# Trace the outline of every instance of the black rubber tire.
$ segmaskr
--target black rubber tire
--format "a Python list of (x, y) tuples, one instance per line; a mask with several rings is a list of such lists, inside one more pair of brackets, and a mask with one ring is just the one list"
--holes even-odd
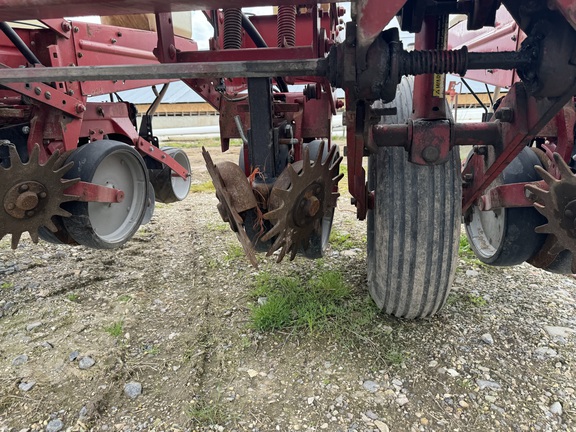
[(39, 238), (44, 241), (54, 244), (62, 245), (63, 244), (74, 246), (77, 246), (78, 244), (70, 235), (64, 226), (61, 216), (53, 216), (52, 221), (58, 229), (58, 231), (54, 233), (45, 227), (40, 227), (38, 230)]
[[(189, 192), (191, 180), (191, 176), (186, 182), (182, 182), (183, 179), (177, 178), (179, 183), (178, 187), (184, 190), (175, 190), (172, 177), (173, 171), (167, 165), (160, 169), (155, 169), (149, 170), (150, 181), (154, 189), (155, 200), (162, 203), (171, 203), (184, 200)], [(187, 155), (181, 148), (164, 147), (161, 149), (186, 168), (190, 173), (190, 163)]]
[[(461, 219), (461, 192), (460, 159), (458, 151), (453, 151), (449, 160), (442, 165), (430, 166), (420, 166), (408, 162), (407, 153), (403, 148), (380, 148), (376, 154), (369, 157), (369, 188), (375, 191), (375, 207), (367, 213), (368, 225), (367, 246), (368, 288), (371, 296), (379, 308), (389, 314), (410, 319), (427, 317), (436, 313), (444, 304), (449, 293), (456, 268)], [(411, 116), (412, 108), (413, 78), (404, 78), (398, 87), (395, 101), (389, 105), (397, 107), (397, 116), (386, 116), (384, 123), (403, 123)]]
[[(127, 242), (139, 228), (146, 214), (150, 185), (147, 168), (143, 159), (133, 147), (121, 142), (109, 140), (100, 140), (80, 147), (71, 154), (65, 163), (74, 162), (73, 167), (65, 174), (65, 178), (78, 178), (86, 182), (92, 182), (97, 174), (97, 170), (106, 159), (112, 155), (118, 154), (127, 156), (121, 166), (128, 160), (135, 172), (131, 170), (130, 174), (137, 174), (139, 179), (131, 196), (127, 192), (125, 199), (122, 203), (109, 205), (110, 210), (102, 207), (89, 207), (93, 205), (98, 206), (107, 205), (103, 203), (92, 203), (77, 201), (65, 203), (62, 207), (73, 215), (62, 219), (65, 229), (78, 244), (97, 249), (113, 249), (121, 246)], [(91, 209), (99, 209), (99, 213), (110, 212), (110, 223), (115, 223), (112, 217), (118, 215), (112, 207), (118, 205), (127, 205), (126, 217), (121, 215), (122, 220), (128, 221), (127, 225), (122, 224), (110, 233), (98, 233), (99, 229), (93, 226), (94, 219), (91, 219)], [(97, 217), (103, 218), (102, 214)]]
[[(546, 239), (546, 235), (536, 233), (535, 228), (546, 223), (546, 218), (539, 213), (532, 207), (524, 207), (520, 208), (508, 208), (485, 212), (481, 215), (476, 207), (465, 227), (469, 243), (477, 258), (484, 263), (494, 266), (511, 266), (520, 264), (530, 259), (541, 249)], [(541, 180), (534, 167), (536, 165), (542, 166), (536, 154), (526, 146), (513, 161), (509, 163), (502, 173), (498, 181), (501, 184), (508, 184)], [(488, 234), (488, 227), (492, 224), (493, 232), (495, 223), (500, 223), (501, 231)], [(489, 222), (484, 218), (490, 218)]]

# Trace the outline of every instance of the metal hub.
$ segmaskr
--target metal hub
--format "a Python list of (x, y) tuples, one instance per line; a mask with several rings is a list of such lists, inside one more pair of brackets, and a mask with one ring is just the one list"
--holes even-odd
[(332, 146), (323, 163), (323, 143), (320, 147), (316, 161), (310, 162), (308, 148), (304, 149), (303, 160), (288, 166), (278, 178), (271, 192), (269, 202), (269, 212), (263, 215), (264, 219), (270, 220), (274, 226), (261, 239), (265, 241), (275, 238), (274, 242), (267, 254), (269, 256), (280, 249), (277, 261), (280, 262), (289, 251), (290, 261), (294, 259), (300, 247), (306, 247), (311, 236), (315, 231), (320, 232), (322, 217), (335, 207), (339, 193), (335, 192), (338, 181), (342, 178), (343, 174), (333, 177), (334, 168), (341, 162), (342, 156), (334, 160), (336, 146)]
[(23, 232), (28, 232), (35, 244), (38, 240), (38, 230), (43, 226), (55, 233), (58, 229), (52, 220), (54, 216), (69, 217), (70, 213), (59, 207), (62, 203), (77, 199), (75, 196), (66, 195), (63, 191), (79, 180), (63, 180), (62, 176), (71, 168), (72, 164), (63, 165), (66, 158), (60, 157), (58, 152), (54, 153), (45, 164), (39, 164), (39, 146), (34, 147), (26, 164), (22, 162), (14, 145), (8, 144), (10, 167), (6, 168), (0, 168), (0, 198), (2, 202), (0, 208), (0, 239), (8, 234), (12, 235), (12, 248), (16, 248)]
[(9, 215), (15, 218), (22, 219), (32, 217), (45, 206), (48, 193), (47, 189), (40, 183), (33, 181), (28, 181), (16, 185), (9, 190), (4, 198), (4, 208)]
[(536, 196), (537, 200), (534, 204), (535, 209), (547, 218), (547, 224), (537, 227), (535, 232), (554, 235), (557, 240), (547, 253), (551, 255), (556, 255), (565, 250), (569, 250), (573, 254), (572, 267), (572, 272), (576, 274), (576, 176), (572, 172), (570, 168), (558, 153), (554, 153), (554, 161), (560, 176), (559, 180), (542, 168), (537, 166), (536, 169), (549, 187), (548, 192), (532, 184), (525, 187)]

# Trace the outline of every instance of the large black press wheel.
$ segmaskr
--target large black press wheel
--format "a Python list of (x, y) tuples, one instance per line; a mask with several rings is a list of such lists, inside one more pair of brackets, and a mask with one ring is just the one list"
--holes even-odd
[[(398, 317), (419, 318), (433, 315), (442, 307), (449, 293), (456, 267), (461, 218), (461, 191), (460, 158), (457, 150), (453, 151), (450, 160), (444, 164), (433, 166), (421, 166), (407, 162), (407, 152), (402, 148), (379, 148), (378, 154), (369, 157), (369, 188), (375, 191), (375, 206), (368, 213), (367, 253), (368, 257), (368, 284), (370, 293), (377, 306), (387, 313)], [(412, 108), (413, 78), (404, 78), (398, 88), (396, 98), (391, 105), (397, 107), (397, 116), (386, 116), (385, 123), (403, 123), (411, 116)]]

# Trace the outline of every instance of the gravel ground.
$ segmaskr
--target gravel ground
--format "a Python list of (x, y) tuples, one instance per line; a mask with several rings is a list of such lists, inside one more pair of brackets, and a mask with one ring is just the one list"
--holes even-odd
[[(235, 254), (237, 241), (224, 227), (215, 209), (217, 202), (212, 193), (196, 193), (177, 205), (159, 205), (153, 219), (127, 245), (113, 252), (22, 242), (16, 251), (9, 250), (9, 238), (0, 243), (0, 430), (55, 431), (62, 430), (133, 431), (147, 430), (252, 431), (535, 431), (576, 430), (576, 381), (573, 368), (576, 358), (576, 281), (571, 277), (548, 274), (527, 265), (504, 269), (484, 267), (466, 257), (461, 260), (452, 293), (444, 310), (432, 319), (406, 322), (378, 314), (346, 332), (328, 333), (290, 330), (259, 332), (250, 327), (250, 312), (257, 302), (250, 294), (258, 271), (307, 277), (322, 269), (339, 269), (357, 299), (366, 299), (365, 223), (356, 221), (353, 208), (341, 199), (334, 226), (338, 232), (350, 234), (350, 248), (330, 251), (320, 262), (303, 259), (277, 264), (261, 255), (259, 271)], [(191, 151), (196, 183), (207, 180), (197, 149)]]

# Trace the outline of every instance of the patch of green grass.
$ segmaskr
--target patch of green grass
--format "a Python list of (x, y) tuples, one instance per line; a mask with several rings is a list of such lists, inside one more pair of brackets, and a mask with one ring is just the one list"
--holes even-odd
[(459, 248), (458, 252), (459, 258), (468, 264), (472, 265), (481, 266), (485, 266), (476, 256), (470, 245), (467, 237), (465, 234), (461, 234), (459, 242)]
[(160, 349), (156, 346), (152, 345), (145, 350), (145, 354), (155, 356), (159, 354), (160, 353)]
[(447, 300), (446, 298), (446, 305), (449, 306), (455, 305), (458, 301), (458, 297), (455, 293), (451, 293), (448, 296)]
[(220, 233), (225, 233), (230, 231), (230, 227), (229, 224), (222, 222), (217, 222), (215, 223), (209, 223), (205, 226), (211, 231), (214, 231)]
[(384, 355), (384, 357), (387, 363), (391, 365), (398, 366), (402, 364), (406, 361), (407, 357), (405, 353), (400, 350), (396, 348), (391, 348), (391, 349), (387, 351)]
[(358, 246), (352, 239), (350, 233), (342, 233), (336, 229), (332, 229), (329, 239), (330, 244), (334, 249), (339, 250), (345, 250), (353, 248)]
[(113, 323), (109, 326), (103, 328), (110, 336), (116, 337), (120, 337), (122, 335), (123, 331), (123, 321), (118, 321)]
[(242, 246), (237, 243), (232, 243), (228, 245), (228, 247), (227, 252), (225, 256), (225, 260), (227, 261), (231, 261), (239, 259), (244, 257), (245, 255), (244, 251), (242, 247)]
[(215, 188), (211, 180), (209, 180), (202, 183), (196, 184), (192, 184), (190, 187), (190, 192), (193, 193), (211, 193), (215, 192)]
[(311, 332), (328, 328), (333, 321), (347, 313), (345, 302), (351, 295), (351, 289), (344, 283), (341, 273), (334, 271), (324, 271), (314, 277), (304, 280), (294, 277), (278, 276), (267, 273), (260, 274), (257, 279), (255, 288), (251, 294), (255, 297), (265, 297), (266, 301), (252, 309), (251, 318), (252, 325), (256, 330), (265, 331), (276, 330), (288, 327), (306, 329)]
[(469, 294), (466, 297), (467, 302), (472, 305), (476, 307), (483, 307), (487, 305), (487, 301), (481, 295)]
[(121, 294), (123, 295), (118, 296), (116, 300), (124, 303), (128, 302), (132, 300), (132, 298), (131, 296), (126, 294)]
[(14, 284), (11, 282), (4, 282), (0, 285), (0, 289), (10, 289), (14, 287)]
[(200, 399), (189, 405), (187, 413), (193, 423), (197, 426), (209, 426), (222, 424), (229, 419), (220, 401), (208, 401), (204, 399)]
[(74, 302), (78, 302), (79, 298), (78, 294), (74, 293), (68, 293), (66, 297), (69, 301)]

